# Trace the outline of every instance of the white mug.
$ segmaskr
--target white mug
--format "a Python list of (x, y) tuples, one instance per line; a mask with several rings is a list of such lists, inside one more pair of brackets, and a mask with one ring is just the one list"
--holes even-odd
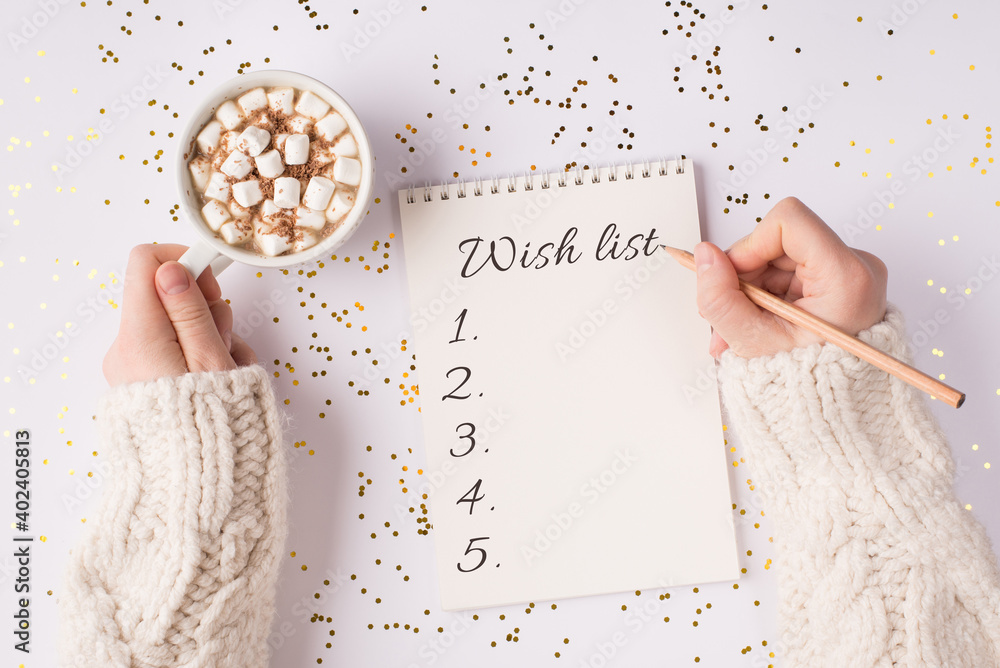
[[(369, 139), (357, 115), (342, 97), (326, 85), (301, 73), (278, 70), (265, 70), (242, 75), (226, 82), (214, 89), (191, 116), (181, 136), (181, 143), (177, 164), (177, 179), (182, 210), (200, 238), (178, 260), (197, 278), (209, 265), (216, 275), (235, 261), (259, 267), (285, 268), (309, 262), (341, 246), (354, 232), (367, 214), (374, 192), (374, 156)], [(271, 257), (225, 243), (203, 221), (201, 211), (204, 203), (193, 185), (188, 164), (195, 151), (196, 139), (201, 130), (213, 117), (221, 104), (257, 87), (266, 87), (287, 86), (301, 91), (309, 90), (324, 100), (343, 116), (356, 141), (363, 170), (354, 205), (336, 230), (313, 246), (300, 252)]]

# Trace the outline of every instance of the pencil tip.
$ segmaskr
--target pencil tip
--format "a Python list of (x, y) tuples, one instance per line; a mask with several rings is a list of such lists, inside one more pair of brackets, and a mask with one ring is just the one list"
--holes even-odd
[(694, 268), (694, 264), (693, 255), (688, 251), (665, 245), (660, 246), (677, 261), (684, 266), (690, 268)]

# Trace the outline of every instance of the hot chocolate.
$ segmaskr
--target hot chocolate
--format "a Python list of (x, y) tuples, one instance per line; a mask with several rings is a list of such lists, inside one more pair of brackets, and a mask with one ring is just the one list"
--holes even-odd
[(306, 250), (334, 232), (354, 205), (363, 172), (358, 145), (343, 116), (312, 91), (286, 87), (256, 88), (219, 105), (214, 118), (198, 132), (188, 166), (193, 186), (201, 194), (203, 222), (224, 242), (271, 257)]

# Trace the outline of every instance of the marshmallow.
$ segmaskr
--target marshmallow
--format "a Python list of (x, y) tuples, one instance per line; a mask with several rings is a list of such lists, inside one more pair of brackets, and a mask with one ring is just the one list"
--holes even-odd
[(276, 88), (267, 94), (268, 103), (273, 112), (291, 116), (293, 112), (294, 92), (294, 88)]
[(277, 233), (272, 226), (258, 219), (254, 219), (253, 224), (253, 231), (255, 240), (261, 253), (268, 256), (277, 256), (291, 249), (292, 245), (292, 241), (284, 236)]
[(189, 170), (191, 175), (192, 183), (198, 192), (203, 192), (208, 184), (211, 173), (211, 164), (207, 157), (203, 156), (198, 156), (189, 163)]
[(304, 134), (308, 133), (309, 129), (313, 124), (311, 120), (304, 116), (297, 115), (288, 120), (288, 126), (292, 131), (293, 133)]
[(339, 222), (353, 207), (355, 203), (355, 195), (351, 192), (338, 189), (334, 194), (329, 205), (326, 209), (325, 214), (327, 221), (334, 223)]
[(225, 132), (224, 132), (220, 140), (220, 150), (227, 154), (237, 149), (237, 146), (240, 134), (237, 130), (230, 130)]
[(307, 135), (303, 134), (294, 134), (285, 139), (285, 160), (288, 165), (295, 165), (304, 164), (308, 161), (309, 153), (309, 140)]
[(284, 144), (286, 140), (290, 134), (285, 133), (274, 135), (272, 139), (272, 146), (280, 150), (284, 150)]
[(258, 171), (261, 176), (265, 178), (275, 178), (281, 175), (284, 171), (284, 165), (278, 150), (273, 149), (255, 157), (255, 163)]
[(223, 202), (227, 202), (230, 197), (230, 187), (225, 175), (219, 172), (213, 172), (204, 191), (204, 196), (213, 199)]
[(310, 91), (304, 91), (300, 97), (294, 109), (297, 113), (307, 117), (313, 121), (316, 121), (322, 118), (330, 108), (330, 105), (320, 97)]
[(285, 177), (281, 177), (274, 180), (274, 198), (273, 203), (283, 209), (294, 208), (299, 205), (300, 189), (300, 183), (297, 178)]
[(266, 223), (271, 224), (275, 222), (273, 218), (275, 216), (282, 213), (282, 209), (275, 204), (273, 200), (265, 200), (261, 206), (260, 213)]
[(207, 124), (197, 136), (196, 141), (199, 151), (205, 154), (211, 153), (218, 147), (222, 134), (223, 128), (222, 124), (216, 120), (212, 120)]
[(327, 222), (323, 210), (316, 211), (305, 206), (300, 206), (296, 211), (296, 226), (316, 230), (321, 230)]
[(292, 252), (299, 252), (313, 246), (319, 241), (319, 237), (314, 231), (307, 229), (301, 229), (297, 231), (297, 238), (293, 243), (291, 248)]
[(249, 222), (245, 221), (229, 221), (222, 224), (218, 231), (219, 236), (228, 244), (233, 245), (241, 244), (248, 240), (252, 233)]
[(338, 139), (331, 148), (332, 152), (338, 157), (345, 157), (356, 158), (358, 155), (358, 146), (352, 134), (346, 134)]
[(231, 177), (238, 179), (242, 179), (252, 171), (253, 165), (248, 156), (238, 150), (232, 152), (222, 165), (220, 171)]
[(327, 206), (334, 193), (336, 186), (334, 182), (321, 176), (314, 176), (310, 180), (305, 193), (301, 202), (307, 207), (316, 210), (324, 210)]
[(240, 205), (244, 207), (251, 207), (260, 202), (263, 198), (258, 180), (248, 180), (235, 183), (232, 186), (232, 191), (233, 199)]
[(257, 156), (266, 149), (270, 142), (270, 133), (263, 129), (253, 126), (249, 126), (239, 136), (237, 143), (237, 148), (252, 157)]
[(253, 212), (249, 208), (245, 208), (235, 201), (229, 201), (229, 210), (231, 215), (234, 219), (243, 218), (247, 218), (251, 216)]
[(329, 146), (319, 148), (315, 142), (311, 144), (311, 149), (310, 160), (315, 162), (319, 165), (326, 166), (332, 164), (336, 157)]
[(339, 157), (334, 164), (333, 169), (333, 175), (335, 180), (341, 183), (353, 186), (356, 186), (360, 184), (362, 173), (362, 169), (360, 161), (356, 159), (347, 157)]
[(230, 214), (225, 205), (218, 201), (214, 200), (206, 204), (202, 209), (202, 216), (209, 227), (214, 231), (218, 231), (222, 224), (231, 218)]
[(220, 123), (228, 130), (233, 130), (243, 122), (244, 118), (243, 113), (233, 100), (226, 100), (219, 108), (215, 114)]
[(266, 94), (263, 88), (256, 88), (239, 97), (237, 101), (243, 112), (246, 117), (252, 116), (255, 111), (262, 109), (268, 106), (268, 102)]
[(216, 151), (212, 159), (213, 168), (218, 171), (230, 153), (237, 149), (236, 145), (239, 137), (239, 133), (235, 131), (228, 131), (223, 133)]
[(315, 127), (320, 137), (331, 142), (337, 136), (347, 129), (347, 122), (340, 114), (334, 111), (315, 123)]

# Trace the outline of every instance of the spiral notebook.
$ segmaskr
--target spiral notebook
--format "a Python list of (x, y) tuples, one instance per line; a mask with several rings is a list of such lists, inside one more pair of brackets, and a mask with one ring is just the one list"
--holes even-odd
[(674, 263), (659, 244), (691, 249), (700, 239), (694, 173), (690, 160), (424, 187), (398, 192), (427, 461), (424, 473), (443, 609), (454, 610), (734, 579), (739, 577), (721, 420), (712, 359), (706, 354), (710, 328), (696, 315), (694, 274)]

